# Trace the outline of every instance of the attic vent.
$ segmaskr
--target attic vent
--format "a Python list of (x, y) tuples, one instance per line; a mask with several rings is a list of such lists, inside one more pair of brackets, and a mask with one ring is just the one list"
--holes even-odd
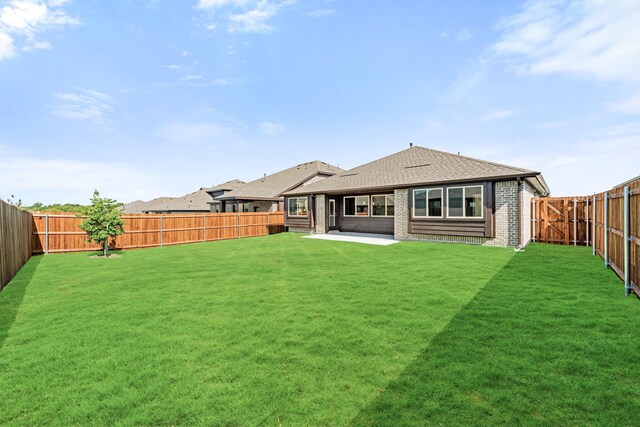
[(430, 166), (430, 164), (421, 164), (423, 165), (418, 165), (406, 166), (405, 169), (413, 168), (417, 168), (422, 167)]
[(345, 174), (339, 175), (342, 177), (355, 176), (359, 174), (357, 173), (351, 173), (349, 174)]

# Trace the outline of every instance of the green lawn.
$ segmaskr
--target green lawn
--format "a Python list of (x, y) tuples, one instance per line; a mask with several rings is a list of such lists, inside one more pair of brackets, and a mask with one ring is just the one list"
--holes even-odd
[(585, 248), (530, 245), (525, 252), (465, 245), (406, 242), (384, 247), (306, 239), (293, 234), (122, 252), (119, 259), (90, 259), (86, 253), (33, 257), (0, 295), (0, 424), (155, 425), (369, 425), (568, 424), (637, 425), (640, 418), (640, 377), (637, 370), (640, 346), (637, 330), (640, 306), (636, 297), (626, 298), (619, 279)]

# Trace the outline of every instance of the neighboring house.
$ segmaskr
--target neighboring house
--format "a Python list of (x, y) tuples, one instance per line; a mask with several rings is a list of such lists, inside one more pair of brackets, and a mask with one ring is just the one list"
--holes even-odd
[(320, 161), (313, 161), (306, 163), (300, 164), (285, 170), (275, 173), (245, 184), (220, 196), (214, 198), (214, 202), (220, 202), (220, 212), (255, 212), (282, 211), (284, 207), (284, 192), (303, 187), (328, 178), (344, 170)]
[(122, 210), (123, 214), (140, 214), (145, 213), (145, 208), (152, 207), (161, 206), (174, 199), (174, 197), (159, 197), (152, 200), (146, 202), (139, 200), (130, 203), (124, 204)]
[(155, 214), (188, 213), (204, 213), (209, 212), (209, 202), (211, 201), (211, 197), (207, 191), (203, 189), (197, 191), (180, 197), (168, 198), (161, 198), (155, 199), (141, 207), (142, 213)]
[(286, 192), (285, 226), (290, 230), (323, 233), (334, 231), (389, 234), (400, 240), (423, 240), (455, 242), (514, 247), (526, 245), (530, 239), (530, 209), (532, 197), (549, 195), (549, 190), (541, 174), (537, 172), (420, 147), (413, 147), (355, 168), (318, 182)]
[(208, 188), (204, 188), (202, 189), (208, 192), (212, 199), (208, 203), (210, 208), (210, 212), (222, 212), (221, 201), (214, 198), (219, 197), (231, 191), (236, 190), (240, 188), (246, 184), (243, 180), (235, 179), (214, 187)]

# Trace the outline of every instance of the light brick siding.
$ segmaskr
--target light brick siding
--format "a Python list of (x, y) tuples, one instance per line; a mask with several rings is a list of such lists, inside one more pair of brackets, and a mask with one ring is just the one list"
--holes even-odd
[(394, 238), (397, 240), (404, 240), (409, 238), (408, 231), (408, 216), (409, 212), (408, 201), (408, 189), (396, 189), (394, 192), (395, 207), (394, 228)]
[(277, 202), (267, 201), (254, 201), (250, 202), (245, 202), (243, 208), (248, 212), (254, 212), (254, 207), (258, 207), (258, 212), (272, 212), (277, 210)]
[(421, 240), (432, 241), (477, 244), (489, 246), (506, 246), (515, 247), (518, 243), (518, 182), (514, 181), (495, 182), (495, 211), (494, 215), (495, 233), (495, 238), (423, 234), (408, 234), (408, 189), (395, 190), (396, 213), (394, 225), (394, 237), (398, 240)]
[(315, 222), (316, 220), (315, 232), (319, 234), (325, 234), (326, 230), (326, 226), (325, 222), (326, 216), (326, 199), (325, 195), (317, 195), (315, 199)]
[(532, 237), (531, 234), (531, 201), (534, 196), (535, 198), (535, 191), (525, 180), (522, 185), (522, 202), (521, 211), (522, 237), (522, 246), (526, 246), (530, 241)]
[(518, 183), (515, 181), (504, 181), (495, 183), (495, 237), (494, 242), (486, 244), (491, 244), (499, 246), (508, 246), (515, 247), (518, 243)]

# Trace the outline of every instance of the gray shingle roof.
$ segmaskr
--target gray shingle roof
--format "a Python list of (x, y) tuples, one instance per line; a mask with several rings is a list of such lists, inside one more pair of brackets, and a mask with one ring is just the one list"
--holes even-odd
[(151, 208), (157, 207), (162, 205), (175, 198), (173, 197), (159, 197), (146, 202), (140, 200), (125, 204), (123, 210), (123, 214), (136, 214), (143, 213)]
[(225, 190), (229, 191), (237, 189), (246, 184), (247, 183), (243, 181), (238, 179), (234, 179), (218, 185), (213, 187), (205, 187), (200, 189), (205, 191), (210, 192)]
[(182, 211), (204, 211), (208, 212), (210, 209), (209, 203), (212, 199), (206, 190), (200, 190), (180, 197), (169, 198), (171, 197), (164, 197), (152, 200), (140, 208), (144, 212), (159, 212)]
[(215, 200), (273, 200), (279, 198), (283, 192), (295, 188), (311, 178), (319, 174), (333, 175), (344, 171), (339, 168), (320, 161), (313, 161), (311, 162), (303, 163), (245, 184), (239, 188), (224, 194), (215, 198)]
[(364, 190), (376, 188), (396, 188), (422, 184), (462, 181), (482, 180), (487, 178), (525, 176), (537, 176), (539, 172), (481, 160), (417, 146), (410, 148), (357, 167), (321, 181), (284, 193), (287, 195)]

